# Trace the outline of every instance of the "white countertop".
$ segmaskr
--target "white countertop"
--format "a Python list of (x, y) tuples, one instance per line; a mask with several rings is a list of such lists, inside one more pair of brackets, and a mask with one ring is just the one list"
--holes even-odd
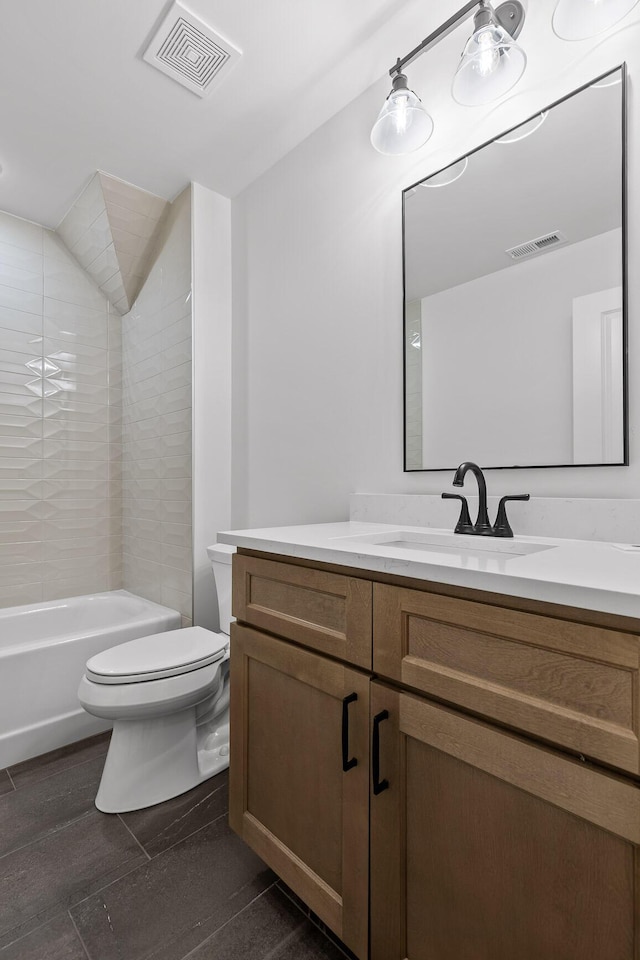
[[(425, 580), (640, 618), (640, 546), (591, 541), (528, 537), (501, 540), (488, 537), (452, 536), (450, 530), (352, 521), (220, 532), (218, 541), (254, 550)], [(392, 540), (410, 540), (411, 536), (442, 540), (444, 550), (429, 544), (408, 547), (367, 541), (363, 538)], [(515, 551), (536, 549), (537, 545), (548, 549), (518, 555)], [(516, 553), (500, 555), (490, 552), (495, 548)]]

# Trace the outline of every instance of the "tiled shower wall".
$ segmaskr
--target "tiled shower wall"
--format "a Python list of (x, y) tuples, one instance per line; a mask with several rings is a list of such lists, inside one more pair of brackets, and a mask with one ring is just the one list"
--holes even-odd
[(181, 611), (184, 626), (192, 620), (191, 451), (192, 420), (191, 351), (191, 223), (190, 188), (174, 201), (162, 231), (154, 264), (132, 310), (122, 318), (123, 354), (123, 543), (124, 585), (129, 591)]
[(96, 288), (52, 231), (0, 212), (0, 607), (117, 588), (121, 586), (121, 387), (121, 320), (110, 312), (106, 297)]

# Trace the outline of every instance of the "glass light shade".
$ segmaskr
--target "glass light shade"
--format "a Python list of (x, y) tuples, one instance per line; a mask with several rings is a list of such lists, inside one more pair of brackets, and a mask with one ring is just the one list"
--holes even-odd
[(532, 134), (539, 129), (548, 115), (548, 111), (544, 111), (500, 137), (496, 138), (495, 142), (501, 144), (507, 144), (517, 142)]
[(433, 131), (433, 121), (425, 109), (419, 97), (407, 87), (405, 75), (400, 74), (393, 80), (393, 87), (383, 106), (371, 132), (371, 143), (378, 152), (388, 155), (400, 155), (413, 152), (426, 143)]
[(488, 103), (499, 98), (514, 86), (523, 74), (527, 61), (525, 52), (513, 39), (492, 17), (492, 21), (476, 29), (465, 47), (452, 84), (452, 94), (455, 100), (461, 104), (474, 106)]
[(556, 35), (563, 39), (570, 40), (579, 40), (592, 37), (608, 29), (628, 14), (638, 2), (638, 0), (559, 0), (553, 15), (552, 26)]

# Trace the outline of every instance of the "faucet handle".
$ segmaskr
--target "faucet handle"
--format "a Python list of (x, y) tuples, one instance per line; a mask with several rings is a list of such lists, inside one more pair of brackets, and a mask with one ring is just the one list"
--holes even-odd
[(451, 499), (461, 501), (461, 510), (459, 518), (453, 533), (460, 534), (472, 534), (474, 531), (473, 525), (471, 521), (466, 497), (456, 494), (452, 494), (444, 491), (441, 495), (442, 499)]
[(492, 530), (492, 535), (496, 537), (513, 538), (513, 532), (509, 523), (506, 512), (506, 502), (515, 500), (520, 501), (527, 501), (531, 498), (529, 494), (524, 494), (520, 495), (511, 495), (503, 496), (500, 500), (496, 520)]

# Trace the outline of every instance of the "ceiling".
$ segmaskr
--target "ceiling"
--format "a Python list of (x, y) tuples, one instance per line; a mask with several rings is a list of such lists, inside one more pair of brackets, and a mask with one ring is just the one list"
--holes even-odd
[(163, 0), (1, 0), (3, 46), (0, 61), (0, 208), (54, 228), (97, 168), (171, 200), (192, 179), (227, 196), (233, 196), (386, 72), (394, 58), (416, 43), (416, 23), (424, 36), (456, 8), (455, 2), (440, 0), (436, 11), (412, 0), (186, 0), (185, 6), (242, 51), (241, 61), (210, 95), (203, 100), (143, 62), (142, 55), (150, 36), (171, 5)]

